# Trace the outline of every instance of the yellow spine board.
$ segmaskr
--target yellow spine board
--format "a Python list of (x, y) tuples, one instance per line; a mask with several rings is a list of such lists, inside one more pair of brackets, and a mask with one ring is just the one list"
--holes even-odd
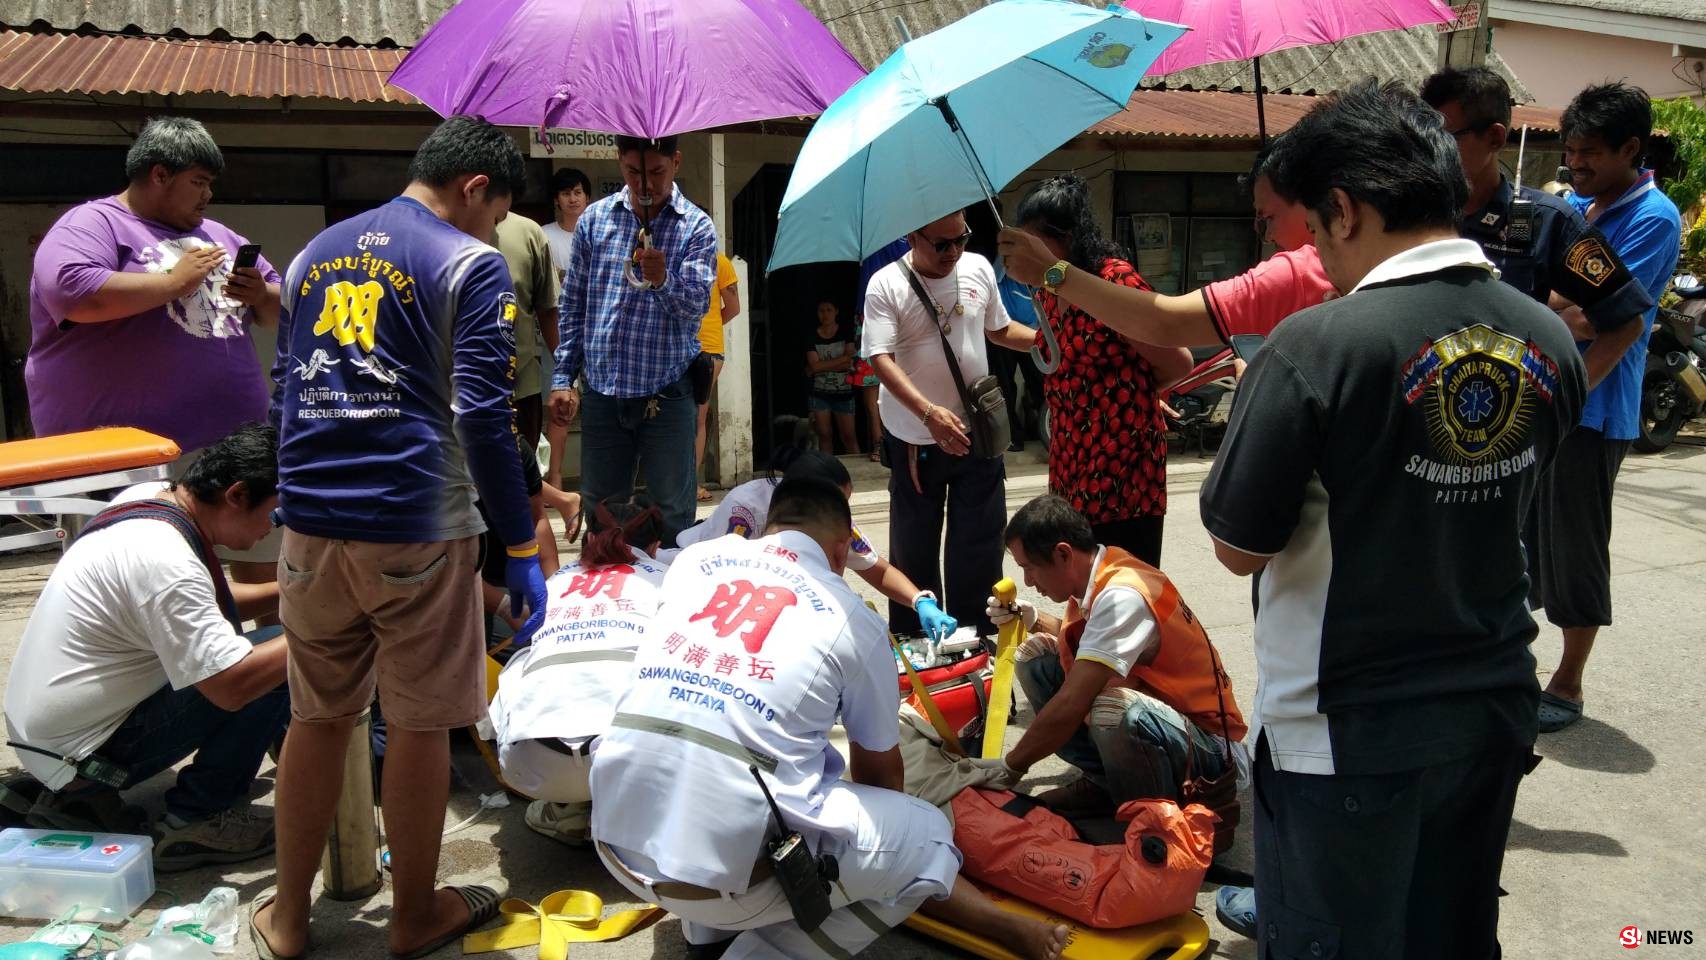
[[(1092, 928), (1072, 920), (1059, 917), (1035, 905), (981, 884), (975, 884), (1003, 910), (1046, 923), (1065, 925), (1069, 928), (1068, 941), (1061, 960), (1189, 960), (1201, 956), (1208, 947), (1210, 936), (1206, 922), (1194, 913), (1186, 913), (1145, 925), (1111, 930)], [(973, 933), (953, 927), (918, 912), (905, 922), (908, 927), (924, 935), (989, 960), (1025, 960), (998, 943)], [(959, 882), (971, 882), (962, 874)]]

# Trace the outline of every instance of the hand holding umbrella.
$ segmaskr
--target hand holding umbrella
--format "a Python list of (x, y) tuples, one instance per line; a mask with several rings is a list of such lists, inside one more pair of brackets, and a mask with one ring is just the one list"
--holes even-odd
[[(1053, 149), (1125, 107), (1148, 65), (1185, 28), (1146, 19), (1119, 8), (1099, 9), (1069, 0), (1001, 0), (928, 35), (910, 41), (829, 107), (815, 124), (800, 153), (785, 196), (770, 270), (799, 263), (862, 259), (918, 227), (983, 199), (993, 205), (993, 194)], [(1051, 356), (1033, 355), (1041, 369), (1051, 370), (1061, 354), (1046, 320), (1040, 331)]]

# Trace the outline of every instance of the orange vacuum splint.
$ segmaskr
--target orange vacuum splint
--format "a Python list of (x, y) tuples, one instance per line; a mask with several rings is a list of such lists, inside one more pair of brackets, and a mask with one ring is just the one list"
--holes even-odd
[(174, 441), (135, 428), (119, 427), (0, 443), (0, 552), (57, 542), (67, 547), (85, 521), (110, 505), (94, 494), (115, 493), (133, 484), (167, 479), (169, 466), (181, 453)]
[[(1180, 808), (1168, 802), (1134, 801), (1121, 810), (1130, 823), (1125, 846), (1102, 849), (1081, 842), (1069, 823), (1039, 808), (1021, 813), (1002, 808), (1015, 799), (1013, 794), (969, 789), (954, 799), (955, 839), (967, 857), (960, 880), (974, 883), (1002, 910), (1070, 929), (1062, 960), (1191, 960), (1205, 953), (1210, 940), (1206, 922), (1190, 909), (1212, 855), (1212, 813), (1203, 807)], [(1015, 618), (1002, 628), (996, 652), (984, 734), (984, 757), (1002, 755), (1016, 648), (1023, 639), (1023, 625)], [(916, 912), (905, 924), (913, 930), (989, 960), (1023, 960), (1001, 943)], [(939, 720), (932, 694), (913, 678), (914, 699), (927, 709), (938, 732), (960, 753), (957, 741)], [(1017, 585), (1005, 578), (993, 588), (1002, 603), (1013, 603)], [(1032, 902), (972, 877), (992, 879), (1053, 904)], [(1106, 930), (1107, 923), (1143, 921), (1130, 925)], [(1146, 863), (1148, 870), (1133, 872), (1137, 863)]]

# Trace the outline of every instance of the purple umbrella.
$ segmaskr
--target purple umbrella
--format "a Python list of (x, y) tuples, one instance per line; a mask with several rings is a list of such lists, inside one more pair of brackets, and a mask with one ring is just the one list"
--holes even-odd
[(498, 125), (577, 128), (651, 138), (750, 121), (817, 114), (866, 73), (823, 25), (794, 0), (462, 0), (425, 34), (388, 80), (444, 115), (478, 114)]

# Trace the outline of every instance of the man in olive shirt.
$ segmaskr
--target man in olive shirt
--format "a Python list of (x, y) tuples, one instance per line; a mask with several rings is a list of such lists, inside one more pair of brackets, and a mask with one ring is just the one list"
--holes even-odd
[(516, 355), (515, 398), (517, 428), (530, 455), (537, 447), (543, 427), (543, 379), (542, 356), (555, 353), (558, 333), (557, 315), (558, 281), (547, 238), (541, 226), (529, 218), (511, 213), (497, 224), (494, 243), (506, 261), (515, 290), (517, 314), (515, 318)]

